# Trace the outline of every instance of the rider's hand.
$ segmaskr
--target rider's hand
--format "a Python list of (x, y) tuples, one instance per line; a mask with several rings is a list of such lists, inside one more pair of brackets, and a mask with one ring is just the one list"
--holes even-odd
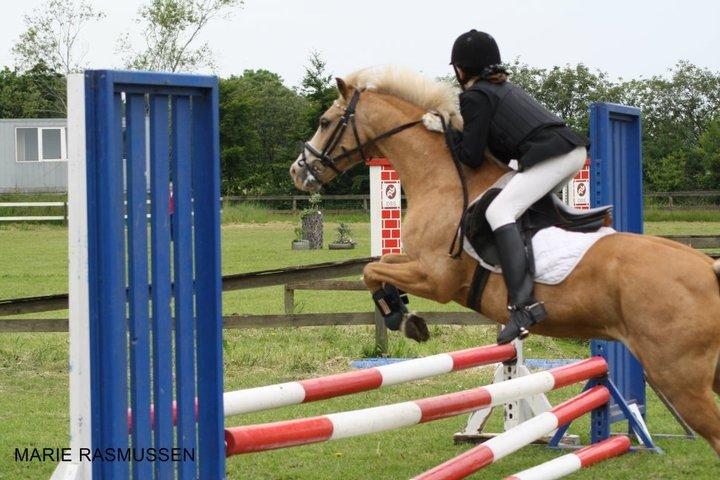
[(443, 131), (442, 123), (439, 114), (431, 111), (423, 115), (422, 120), (424, 127), (430, 131), (438, 132), (442, 133)]

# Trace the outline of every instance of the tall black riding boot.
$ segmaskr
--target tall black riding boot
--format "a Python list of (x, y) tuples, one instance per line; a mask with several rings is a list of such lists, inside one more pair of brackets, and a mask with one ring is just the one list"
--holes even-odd
[(510, 320), (498, 336), (497, 340), (499, 344), (509, 343), (516, 338), (523, 339), (529, 335), (529, 329), (532, 325), (545, 319), (547, 315), (543, 304), (535, 299), (533, 295), (534, 281), (522, 235), (516, 223), (512, 223), (503, 226), (494, 231), (496, 242), (498, 249), (503, 276), (508, 292), (508, 308), (510, 312)]

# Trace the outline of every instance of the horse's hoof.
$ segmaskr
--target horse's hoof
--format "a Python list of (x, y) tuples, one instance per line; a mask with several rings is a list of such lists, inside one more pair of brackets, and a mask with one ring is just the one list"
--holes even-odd
[(422, 317), (420, 317), (413, 313), (409, 313), (404, 316), (402, 324), (402, 330), (406, 337), (414, 340), (418, 342), (426, 342), (430, 337), (429, 330), (425, 321)]
[(405, 319), (404, 320), (405, 315), (401, 312), (397, 311), (398, 312), (394, 312), (387, 316), (384, 316), (384, 322), (386, 326), (389, 330), (396, 331), (400, 330)]

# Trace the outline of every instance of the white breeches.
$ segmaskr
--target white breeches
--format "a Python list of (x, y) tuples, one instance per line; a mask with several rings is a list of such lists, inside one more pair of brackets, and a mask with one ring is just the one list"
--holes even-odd
[(545, 195), (572, 179), (584, 165), (587, 155), (586, 147), (580, 146), (569, 152), (543, 161), (515, 175), (491, 203), (486, 210), (486, 218), (493, 231), (500, 227), (514, 222), (533, 204)]

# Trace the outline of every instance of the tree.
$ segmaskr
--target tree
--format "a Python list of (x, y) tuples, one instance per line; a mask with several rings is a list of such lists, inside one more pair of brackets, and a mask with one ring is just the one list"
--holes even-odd
[(325, 109), (329, 108), (337, 97), (337, 91), (334, 86), (332, 74), (326, 71), (327, 66), (326, 62), (322, 59), (318, 51), (312, 50), (308, 58), (308, 65), (304, 66), (305, 74), (301, 82), (301, 87), (300, 92), (309, 100), (318, 104), (319, 108)]
[[(331, 73), (327, 71), (327, 65), (318, 51), (311, 51), (305, 69), (305, 73), (298, 91), (308, 100), (308, 108), (305, 113), (306, 130), (303, 135), (302, 140), (304, 141), (312, 137), (318, 126), (319, 117), (329, 108), (338, 97), (338, 93)], [(358, 193), (367, 192), (369, 183), (367, 168), (359, 166), (339, 177), (325, 187), (325, 192), (329, 194), (340, 193)]]
[[(667, 184), (659, 185), (655, 183), (657, 176), (649, 175), (649, 172), (669, 169), (668, 158), (683, 159), (683, 189), (720, 188), (720, 184), (711, 180), (717, 177), (708, 172), (706, 158), (712, 157), (712, 153), (700, 147), (701, 140), (706, 132), (710, 129), (720, 107), (720, 74), (703, 69), (685, 61), (680, 61), (669, 71), (670, 77), (657, 76), (626, 82), (620, 86), (624, 94), (621, 102), (641, 107), (643, 116), (643, 145), (645, 161), (646, 180), (650, 190), (662, 190)], [(711, 145), (710, 140), (706, 139), (706, 145)]]
[(588, 126), (588, 110), (591, 103), (601, 101), (618, 102), (621, 96), (621, 90), (617, 84), (609, 80), (607, 74), (598, 70), (592, 71), (582, 63), (574, 66), (554, 67), (549, 70), (529, 66), (516, 59), (509, 67), (511, 81), (519, 85), (542, 104), (565, 120), (570, 127), (581, 133), (587, 132)]
[(46, 91), (40, 86), (54, 83), (63, 84), (63, 77), (59, 74), (50, 71), (40, 64), (24, 73), (6, 67), (0, 71), (0, 118), (29, 118), (52, 117), (63, 117), (65, 113), (64, 102), (59, 102), (56, 97), (47, 95)]
[(25, 72), (35, 71), (29, 78), (35, 82), (35, 86), (51, 98), (50, 104), (61, 105), (61, 111), (54, 113), (63, 116), (66, 109), (66, 99), (64, 75), (82, 70), (87, 50), (81, 42), (81, 32), (87, 24), (103, 19), (106, 15), (83, 0), (47, 0), (44, 6), (23, 17), (26, 28), (12, 48), (17, 70)]
[(243, 5), (244, 0), (151, 0), (150, 4), (139, 8), (137, 22), (144, 25), (143, 31), (146, 44), (144, 50), (136, 51), (133, 47), (128, 33), (122, 36), (118, 43), (118, 51), (126, 55), (126, 67), (133, 69), (174, 72), (183, 71), (195, 71), (204, 67), (212, 68), (214, 64), (212, 50), (207, 43), (197, 45), (199, 35), (210, 22), (217, 17), (229, 16), (231, 8)]
[(279, 75), (265, 70), (245, 70), (242, 76), (233, 76), (220, 82), (220, 111), (221, 157), (223, 188), (224, 194), (252, 194), (287, 193), (294, 191), (288, 172), (289, 166), (299, 153), (298, 145), (305, 131), (305, 115), (309, 102), (295, 91), (284, 86)]
[(48, 0), (41, 9), (35, 9), (31, 14), (23, 16), (27, 31), (22, 33), (12, 49), (16, 62), (16, 66), (23, 71), (29, 70), (38, 64), (42, 64), (52, 71), (65, 75), (82, 70), (85, 56), (87, 52), (86, 48), (80, 44), (80, 36), (83, 29), (88, 23), (103, 19), (105, 14), (84, 1), (66, 0)]
[(699, 145), (696, 152), (703, 169), (702, 188), (712, 189), (716, 189), (720, 188), (720, 116), (716, 116), (713, 120), (709, 122), (707, 129), (701, 135), (699, 141)]
[(304, 96), (308, 101), (309, 107), (305, 113), (307, 128), (304, 136), (308, 138), (313, 135), (318, 125), (318, 121), (323, 112), (327, 110), (338, 97), (337, 91), (332, 80), (334, 76), (326, 71), (326, 62), (322, 59), (318, 51), (312, 51), (308, 59), (309, 64), (305, 66), (305, 74), (298, 89), (300, 94)]

